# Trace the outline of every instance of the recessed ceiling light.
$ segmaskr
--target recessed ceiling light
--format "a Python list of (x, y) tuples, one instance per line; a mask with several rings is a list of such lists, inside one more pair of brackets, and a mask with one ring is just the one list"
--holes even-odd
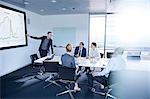
[(24, 2), (25, 6), (26, 5), (30, 3), (27, 1)]
[(52, 3), (55, 3), (57, 1), (55, 0), (51, 0)]
[(45, 10), (43, 9), (39, 10), (42, 12)]
[(65, 9), (67, 8), (62, 8), (63, 11), (67, 10)]

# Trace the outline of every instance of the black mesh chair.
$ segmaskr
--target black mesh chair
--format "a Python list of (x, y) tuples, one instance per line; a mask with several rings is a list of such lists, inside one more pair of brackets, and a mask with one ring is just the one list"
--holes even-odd
[(58, 75), (58, 70), (59, 62), (50, 62), (47, 60), (46, 59), (43, 63), (43, 65), (45, 69), (45, 73), (49, 73), (50, 76), (44, 81), (48, 82), (50, 83), (43, 87), (46, 88), (52, 84), (54, 84), (60, 87), (62, 87), (55, 81), (57, 81)]
[(100, 53), (100, 57), (103, 58), (104, 56), (104, 54), (102, 53)]
[(37, 55), (38, 54), (34, 54), (30, 55), (32, 67), (39, 70), (40, 71), (36, 72), (42, 75), (43, 74), (45, 70), (42, 63), (35, 63), (34, 61), (38, 59), (39, 59)]
[(37, 54), (33, 54), (31, 55), (30, 56), (32, 65), (33, 63), (34, 65), (34, 61), (38, 59), (39, 59)]
[(62, 82), (66, 84), (65, 87), (67, 90), (66, 90), (62, 92), (57, 94), (57, 96), (62, 95), (68, 93), (69, 93), (69, 94), (71, 98), (72, 99), (74, 99), (72, 92), (77, 92), (75, 90), (71, 90), (71, 84), (75, 84), (75, 68), (71, 68), (63, 66), (59, 66), (58, 71), (60, 82)]
[(107, 52), (106, 54), (107, 58), (111, 58), (113, 54), (113, 52)]
[(30, 54), (31, 63), (32, 69), (33, 67), (33, 72), (31, 72), (27, 74), (23, 75), (23, 79), (24, 78), (28, 77), (27, 78), (29, 77), (30, 78), (26, 80), (36, 79), (41, 80), (43, 79), (38, 78), (43, 75), (44, 71), (44, 68), (42, 63), (35, 63), (34, 61), (38, 59), (38, 55), (36, 54), (32, 54), (31, 56)]
[[(113, 86), (117, 85), (119, 81), (117, 77), (119, 76), (116, 76), (120, 73), (116, 71), (117, 72), (114, 71), (113, 73), (112, 70), (109, 74), (108, 78), (105, 79), (107, 84), (105, 87), (105, 90), (97, 91), (96, 92), (95, 88), (92, 88), (92, 92), (96, 94), (103, 95), (105, 96), (105, 99), (107, 99), (109, 97), (115, 99), (120, 99), (118, 97), (114, 96), (111, 94), (110, 93), (112, 90), (112, 86)], [(102, 84), (100, 83), (96, 81), (97, 83), (98, 84)]]

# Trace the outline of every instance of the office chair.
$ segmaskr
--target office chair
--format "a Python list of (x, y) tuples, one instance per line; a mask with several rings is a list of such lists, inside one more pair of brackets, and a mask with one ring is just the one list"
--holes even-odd
[(100, 57), (103, 58), (104, 56), (104, 54), (102, 53), (100, 53)]
[[(104, 87), (108, 90), (102, 91), (96, 91), (94, 87), (93, 87), (91, 91), (96, 94), (102, 95), (106, 97), (104, 98), (107, 99), (109, 97), (115, 99), (119, 99), (119, 98), (110, 94), (110, 93), (112, 90), (112, 86), (115, 86), (118, 82), (119, 81), (115, 79), (117, 79), (116, 75), (120, 73), (113, 71), (112, 73), (112, 70), (109, 74), (108, 78), (106, 79), (107, 83), (107, 86)], [(102, 84), (96, 81), (97, 82), (96, 86), (98, 84)]]
[(107, 52), (106, 54), (107, 58), (111, 58), (113, 54), (113, 52)]
[(62, 95), (68, 93), (69, 93), (69, 94), (71, 98), (72, 99), (74, 99), (72, 92), (77, 92), (75, 90), (71, 90), (70, 86), (71, 88), (71, 84), (75, 84), (75, 77), (74, 79), (75, 75), (75, 68), (71, 68), (63, 66), (59, 66), (58, 69), (59, 78), (60, 80), (59, 81), (66, 84), (65, 87), (67, 90), (60, 93), (56, 94), (57, 96)]
[(27, 80), (35, 79), (42, 80), (37, 76), (42, 76), (44, 72), (44, 68), (42, 63), (35, 63), (34, 61), (38, 59), (38, 58), (37, 54), (34, 54), (30, 55), (30, 56), (32, 68), (38, 70), (37, 72), (33, 72), (29, 74), (24, 75), (23, 78), (29, 76), (30, 76), (32, 77)]
[(37, 55), (38, 54), (34, 54), (30, 55), (32, 67), (39, 70), (39, 72), (38, 73), (42, 75), (44, 73), (45, 69), (42, 63), (35, 63), (34, 61), (38, 59), (39, 59)]
[(46, 72), (50, 73), (50, 75), (45, 81), (45, 82), (49, 82), (50, 83), (43, 87), (46, 88), (52, 84), (56, 84), (54, 85), (61, 87), (56, 81), (58, 80), (56, 79), (55, 81), (55, 76), (57, 79), (58, 74), (58, 70), (59, 62), (48, 62), (48, 60), (45, 60), (43, 63), (44, 68), (45, 66), (45, 74)]

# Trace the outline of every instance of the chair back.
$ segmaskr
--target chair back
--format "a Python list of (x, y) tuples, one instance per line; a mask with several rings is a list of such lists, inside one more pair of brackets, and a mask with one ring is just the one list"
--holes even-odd
[(113, 52), (107, 52), (107, 56), (106, 54), (107, 58), (112, 58)]
[(56, 73), (58, 73), (58, 70), (59, 62), (53, 62), (43, 61), (43, 65), (45, 69), (45, 72)]
[(34, 61), (38, 59), (38, 55), (37, 54), (34, 54), (30, 55), (32, 65), (34, 62)]
[(120, 82), (119, 79), (120, 81), (121, 72), (117, 71), (112, 71), (109, 73), (108, 80), (108, 85), (110, 85)]
[(103, 58), (104, 56), (104, 54), (102, 53), (100, 53), (100, 57)]
[(75, 79), (74, 80), (75, 74), (75, 68), (71, 68), (64, 66), (59, 66), (58, 69), (59, 78), (63, 80), (65, 80), (74, 81)]

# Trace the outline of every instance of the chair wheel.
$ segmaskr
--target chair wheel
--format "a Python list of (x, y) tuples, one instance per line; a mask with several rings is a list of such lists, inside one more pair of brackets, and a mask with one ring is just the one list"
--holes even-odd
[(94, 92), (95, 92), (95, 88), (92, 88), (91, 91)]

